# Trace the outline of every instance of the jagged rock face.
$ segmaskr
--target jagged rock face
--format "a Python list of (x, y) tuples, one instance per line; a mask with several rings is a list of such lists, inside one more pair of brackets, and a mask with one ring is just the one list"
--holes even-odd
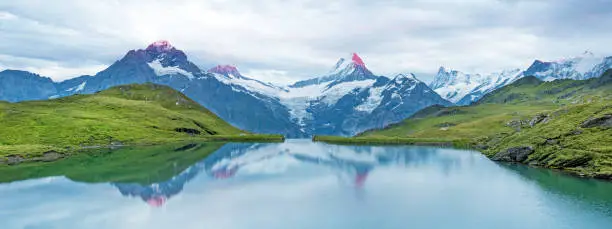
[(386, 126), (400, 121), (408, 117), (418, 111), (426, 107), (437, 104), (448, 106), (453, 104), (443, 99), (426, 85), (412, 76), (403, 75), (399, 75), (391, 80), (385, 77), (381, 77), (372, 85), (368, 87), (348, 94), (343, 97), (333, 106), (313, 107), (314, 117), (314, 129), (316, 129), (318, 134), (327, 134), (354, 135), (369, 129), (376, 128), (382, 128)]
[[(350, 136), (372, 128), (381, 128), (404, 119), (421, 109), (436, 104), (448, 106), (452, 105), (411, 74), (399, 74), (392, 79), (382, 76), (376, 76), (367, 68), (364, 62), (357, 54), (353, 54), (350, 63), (341, 58), (333, 69), (325, 76), (298, 82), (290, 86), (286, 98), (281, 97), (281, 102), (287, 104), (290, 108), (303, 109), (307, 112), (299, 113), (292, 113), (293, 116), (308, 134), (331, 135), (341, 135)], [(316, 91), (308, 96), (301, 97), (297, 96), (302, 91)]]
[(57, 90), (55, 84), (50, 78), (42, 77), (38, 75), (23, 71), (9, 70), (0, 72), (0, 100), (15, 102), (26, 100), (43, 100), (51, 98), (57, 94)]

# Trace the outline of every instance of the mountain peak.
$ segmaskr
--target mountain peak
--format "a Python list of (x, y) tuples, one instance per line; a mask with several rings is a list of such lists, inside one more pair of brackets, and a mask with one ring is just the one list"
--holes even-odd
[(361, 58), (359, 57), (357, 53), (353, 53), (352, 56), (352, 60), (354, 64), (365, 68), (365, 64)]
[(240, 76), (240, 74), (236, 67), (231, 65), (218, 65), (208, 70), (208, 72), (215, 73), (223, 75), (230, 76), (228, 75)]
[(160, 41), (156, 41), (149, 45), (146, 49), (148, 51), (152, 51), (163, 52), (171, 50), (175, 48), (166, 40), (158, 40)]
[(440, 66), (439, 71), (438, 69), (438, 74), (441, 74), (447, 72), (446, 68), (444, 66)]
[(412, 82), (421, 82), (417, 78), (413, 73), (397, 73), (394, 78), (393, 76), (392, 82), (394, 82), (398, 84), (404, 84), (407, 82), (405, 81)]

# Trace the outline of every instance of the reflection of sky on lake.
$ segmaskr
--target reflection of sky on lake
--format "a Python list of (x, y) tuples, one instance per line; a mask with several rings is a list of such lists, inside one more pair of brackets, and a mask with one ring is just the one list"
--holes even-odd
[[(479, 154), (468, 151), (429, 147), (333, 146), (305, 141), (290, 141), (280, 144), (227, 144), (209, 157), (187, 169), (170, 180), (147, 186), (136, 187), (132, 184), (94, 184), (76, 183), (61, 177), (16, 182), (0, 185), (0, 219), (4, 228), (233, 228), (577, 228), (599, 228), (603, 225), (612, 225), (612, 216), (569, 195), (558, 195), (510, 169), (499, 166)], [(117, 190), (127, 186), (137, 190), (149, 190), (148, 196), (164, 196), (164, 201), (156, 208), (141, 195)]]

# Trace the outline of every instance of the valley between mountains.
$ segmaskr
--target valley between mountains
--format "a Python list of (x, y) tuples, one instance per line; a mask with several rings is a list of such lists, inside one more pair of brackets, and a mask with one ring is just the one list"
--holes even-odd
[(376, 74), (358, 54), (354, 53), (332, 64), (329, 72), (288, 85), (274, 85), (242, 74), (235, 65), (219, 65), (204, 69), (189, 60), (186, 54), (166, 41), (158, 41), (142, 49), (131, 50), (107, 68), (94, 75), (86, 75), (60, 82), (27, 71), (7, 70), (0, 72), (0, 101), (0, 123), (0, 154), (7, 163), (24, 161), (28, 158), (53, 158), (48, 152), (58, 153), (95, 146), (146, 144), (197, 139), (206, 140), (281, 140), (285, 138), (306, 138), (314, 136), (316, 140), (350, 143), (445, 143), (475, 147), (494, 160), (517, 162), (564, 170), (591, 177), (612, 178), (612, 103), (611, 79), (612, 57), (597, 57), (588, 51), (576, 57), (552, 62), (535, 60), (531, 66), (485, 74), (461, 72), (441, 66), (432, 82), (426, 83), (410, 72), (385, 76)]

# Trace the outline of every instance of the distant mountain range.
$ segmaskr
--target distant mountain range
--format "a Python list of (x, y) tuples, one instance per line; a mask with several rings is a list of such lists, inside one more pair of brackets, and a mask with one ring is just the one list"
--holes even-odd
[(558, 79), (569, 79), (582, 80), (600, 76), (608, 69), (612, 68), (612, 56), (606, 57), (596, 57), (592, 52), (585, 52), (577, 57), (555, 61), (546, 61), (536, 60), (525, 70), (515, 69), (505, 70), (497, 73), (485, 74), (469, 74), (454, 70), (448, 70), (442, 66), (429, 86), (444, 98), (458, 105), (468, 105), (479, 100), (484, 95), (526, 76), (534, 76), (540, 80), (551, 81)]
[(552, 62), (535, 61), (527, 70), (513, 69), (490, 74), (468, 74), (441, 67), (432, 82), (428, 85), (419, 80), (411, 73), (383, 76), (374, 74), (359, 55), (354, 53), (347, 58), (340, 58), (328, 73), (287, 86), (279, 86), (243, 76), (235, 66), (219, 65), (204, 71), (189, 60), (184, 52), (174, 47), (167, 41), (158, 41), (143, 49), (133, 50), (104, 70), (92, 76), (82, 76), (61, 82), (54, 82), (49, 78), (23, 71), (7, 70), (0, 72), (0, 99), (12, 102), (51, 99), (76, 94), (90, 94), (118, 85), (149, 82), (169, 86), (180, 91), (235, 126), (248, 131), (260, 133), (281, 133), (288, 137), (307, 137), (315, 134), (324, 135), (354, 135), (369, 129), (380, 128), (401, 121), (423, 108), (433, 105), (466, 105), (479, 100), (484, 95), (528, 75), (532, 75), (544, 80), (567, 78), (584, 79), (596, 76), (612, 66), (612, 57), (595, 58), (590, 52), (575, 58)]
[(435, 104), (452, 105), (410, 74), (399, 74), (391, 79), (373, 74), (357, 54), (353, 54), (350, 59), (340, 59), (330, 73), (286, 87), (277, 86), (246, 77), (234, 66), (220, 65), (204, 71), (190, 61), (183, 51), (177, 49), (165, 40), (150, 44), (146, 49), (131, 50), (122, 58), (104, 70), (92, 76), (83, 76), (57, 83), (46, 77), (23, 71), (6, 70), (0, 73), (0, 99), (12, 102), (49, 99), (76, 94), (90, 94), (118, 85), (149, 82), (169, 86), (182, 92), (233, 125), (246, 130), (259, 133), (280, 133), (290, 137), (305, 137), (317, 134), (352, 135), (371, 128), (384, 126), (402, 120), (420, 109)]

